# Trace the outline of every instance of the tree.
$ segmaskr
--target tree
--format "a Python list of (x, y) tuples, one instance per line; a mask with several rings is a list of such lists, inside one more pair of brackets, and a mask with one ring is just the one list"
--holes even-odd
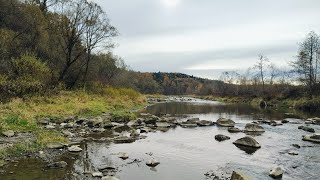
[(292, 65), (297, 73), (300, 75), (299, 80), (304, 84), (305, 84), (308, 90), (309, 95), (311, 96), (314, 94), (316, 83), (317, 85), (318, 77), (318, 73), (320, 53), (320, 42), (319, 35), (318, 35), (314, 32), (310, 32), (307, 36), (305, 40), (300, 44), (300, 47), (297, 58), (296, 60), (292, 62)]
[(85, 25), (86, 18), (86, 14), (85, 14), (87, 6), (87, 0), (69, 0), (71, 1), (60, 2), (57, 11), (61, 13), (58, 25), (58, 30), (60, 34), (61, 32), (62, 38), (60, 44), (63, 50), (65, 57), (64, 67), (62, 69), (59, 76), (59, 81), (64, 80), (65, 76), (72, 65), (76, 63), (83, 54), (85, 50), (81, 43), (81, 38), (85, 31), (86, 23)]
[(254, 66), (254, 68), (258, 70), (258, 76), (259, 76), (262, 83), (262, 89), (264, 93), (265, 89), (265, 74), (266, 69), (268, 66), (269, 61), (267, 57), (261, 54), (260, 56), (259, 54), (259, 59)]
[(85, 69), (83, 81), (86, 82), (87, 75), (89, 67), (89, 65), (92, 59), (92, 52), (93, 50), (101, 45), (105, 45), (105, 47), (112, 47), (112, 43), (108, 39), (117, 35), (117, 31), (116, 28), (110, 25), (109, 20), (106, 13), (104, 12), (100, 6), (93, 2), (89, 2), (87, 3), (85, 24), (83, 36), (84, 41), (84, 45), (86, 49), (86, 53), (87, 53)]

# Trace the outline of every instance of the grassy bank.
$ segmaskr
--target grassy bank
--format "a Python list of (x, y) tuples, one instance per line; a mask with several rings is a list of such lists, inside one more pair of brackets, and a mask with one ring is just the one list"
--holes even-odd
[(42, 128), (38, 125), (39, 117), (49, 117), (52, 119), (62, 119), (67, 116), (90, 117), (99, 115), (106, 112), (110, 112), (114, 113), (114, 116), (131, 116), (131, 114), (125, 113), (127, 111), (142, 108), (146, 103), (145, 97), (139, 93), (130, 89), (105, 88), (97, 93), (91, 93), (83, 91), (62, 91), (57, 94), (48, 96), (35, 96), (23, 99), (12, 99), (10, 102), (0, 105), (0, 131), (12, 130), (17, 133), (27, 133), (31, 134), (33, 140), (29, 142), (23, 142), (15, 143), (12, 147), (0, 149), (0, 158), (2, 159), (10, 155), (15, 155), (27, 152), (37, 151), (45, 146), (49, 142), (65, 142), (69, 141), (60, 132), (53, 130), (47, 130)]
[(241, 96), (233, 97), (227, 97), (207, 96), (194, 96), (194, 97), (202, 99), (215, 101), (231, 103), (245, 103), (250, 104), (254, 106), (260, 106), (261, 101), (265, 101), (269, 106), (274, 107), (292, 108), (301, 110), (306, 111), (315, 111), (319, 109), (320, 107), (320, 97), (307, 98), (305, 97), (291, 98), (277, 97), (269, 98), (271, 97), (266, 98), (260, 97), (239, 97)]

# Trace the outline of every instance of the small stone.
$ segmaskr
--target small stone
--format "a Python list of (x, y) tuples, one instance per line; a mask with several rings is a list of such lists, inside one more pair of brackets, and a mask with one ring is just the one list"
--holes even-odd
[(292, 146), (298, 148), (298, 149), (302, 147), (301, 146), (297, 144), (292, 144)]
[(119, 158), (123, 159), (124, 160), (128, 159), (129, 157), (130, 156), (126, 153), (119, 153)]
[(45, 128), (48, 129), (55, 129), (55, 126), (48, 124), (50, 125), (46, 125)]
[(79, 152), (83, 150), (79, 147), (80, 146), (75, 145), (74, 145), (68, 148), (69, 153), (70, 152)]
[(3, 135), (7, 137), (13, 137), (15, 134), (13, 130), (6, 130), (8, 131), (3, 131), (2, 134)]
[(220, 142), (223, 141), (231, 139), (230, 138), (230, 137), (220, 134), (219, 134), (215, 136), (215, 139)]
[(230, 180), (252, 180), (252, 178), (248, 177), (242, 173), (237, 171), (233, 171), (232, 175)]
[(45, 146), (49, 149), (60, 149), (64, 148), (64, 145), (62, 143), (56, 142), (51, 142), (49, 143)]
[(103, 177), (103, 173), (99, 172), (92, 172), (92, 176), (95, 177)]
[(284, 172), (280, 167), (276, 167), (271, 170), (270, 171), (269, 176), (275, 179), (279, 179), (282, 178)]
[(160, 162), (154, 159), (152, 159), (147, 162), (146, 163), (147, 166), (151, 167), (155, 167), (160, 164)]
[(291, 155), (298, 155), (298, 153), (293, 151), (289, 151), (288, 154)]

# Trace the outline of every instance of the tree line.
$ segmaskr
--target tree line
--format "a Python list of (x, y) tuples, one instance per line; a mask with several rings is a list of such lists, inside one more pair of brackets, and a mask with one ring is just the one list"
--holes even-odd
[(85, 88), (87, 90), (96, 91), (100, 88), (108, 86), (132, 88), (142, 93), (152, 94), (183, 95), (189, 94), (202, 95), (227, 96), (279, 96), (288, 97), (304, 95), (310, 97), (319, 95), (319, 86), (320, 41), (319, 35), (311, 31), (302, 42), (296, 56), (287, 67), (278, 67), (262, 54), (258, 56), (256, 64), (244, 71), (233, 71), (223, 72), (218, 80), (212, 80), (195, 77), (180, 73), (142, 73), (131, 70), (124, 62), (122, 58), (112, 53), (114, 45), (113, 38), (119, 35), (117, 29), (111, 24), (107, 14), (100, 6), (92, 1), (85, 0), (0, 0), (0, 97), (21, 97), (34, 94), (44, 94), (53, 90)]

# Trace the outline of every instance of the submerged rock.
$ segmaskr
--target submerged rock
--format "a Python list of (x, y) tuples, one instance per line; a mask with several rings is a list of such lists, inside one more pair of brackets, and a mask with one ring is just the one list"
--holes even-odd
[(154, 159), (152, 159), (147, 162), (146, 163), (147, 166), (151, 167), (155, 167), (160, 164), (160, 162)]
[(269, 175), (271, 177), (275, 179), (279, 179), (282, 178), (284, 172), (280, 167), (276, 167), (272, 169), (271, 168)]
[(184, 128), (194, 128), (198, 126), (196, 123), (188, 122), (184, 122), (180, 123), (180, 126)]
[(307, 135), (303, 137), (304, 142), (305, 141), (308, 141), (316, 143), (320, 143), (320, 133), (318, 133), (311, 135)]
[(4, 131), (3, 130), (2, 135), (8, 137), (13, 137), (15, 134), (13, 130), (6, 130), (8, 131)]
[(298, 129), (301, 129), (307, 132), (312, 132), (313, 133), (316, 131), (312, 128), (307, 126), (299, 126)]
[(255, 148), (260, 148), (261, 146), (253, 137), (249, 136), (245, 136), (245, 137), (239, 139), (234, 142), (233, 143), (233, 144), (238, 145), (250, 147)]
[(48, 168), (65, 168), (67, 165), (68, 164), (64, 161), (60, 161), (58, 162), (54, 162), (47, 165)]
[(123, 136), (121, 137), (115, 138), (114, 141), (116, 143), (132, 143), (136, 140), (134, 138), (130, 137)]
[(232, 175), (230, 180), (252, 180), (252, 178), (248, 177), (242, 173), (237, 171), (233, 171)]
[(247, 132), (265, 132), (264, 128), (259, 125), (250, 123), (246, 124), (244, 131)]
[(233, 120), (222, 118), (221, 118), (217, 120), (216, 124), (223, 127), (234, 127), (235, 126), (235, 122)]
[(229, 136), (221, 135), (223, 134), (219, 134), (215, 136), (215, 139), (220, 142), (223, 141), (228, 140), (231, 138)]
[(234, 127), (229, 127), (228, 130), (228, 132), (233, 133), (243, 132), (238, 128)]

